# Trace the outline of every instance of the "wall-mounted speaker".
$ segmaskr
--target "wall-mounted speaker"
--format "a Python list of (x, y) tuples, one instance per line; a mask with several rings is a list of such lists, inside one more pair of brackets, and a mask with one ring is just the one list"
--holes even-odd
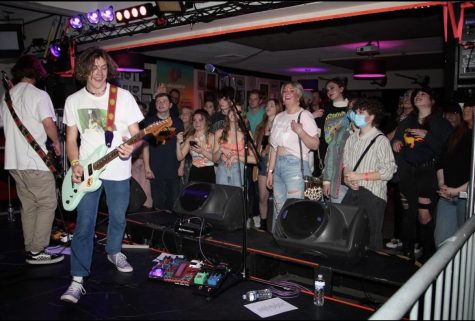
[(188, 217), (200, 217), (205, 219), (205, 222), (210, 224), (213, 229), (232, 231), (242, 228), (243, 222), (244, 204), (243, 192), (240, 187), (198, 182), (190, 182), (183, 190), (174, 205), (174, 212), (181, 216)]
[(326, 258), (342, 259), (355, 263), (360, 260), (365, 252), (369, 239), (369, 231), (367, 213), (358, 207), (338, 204), (325, 204), (316, 201), (296, 199), (288, 199), (284, 205), (278, 216), (273, 234), (276, 241), (282, 248), (287, 248), (300, 253), (320, 256)]

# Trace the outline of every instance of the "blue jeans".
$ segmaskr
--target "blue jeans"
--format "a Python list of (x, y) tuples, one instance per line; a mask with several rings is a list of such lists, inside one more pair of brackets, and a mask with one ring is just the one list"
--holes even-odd
[(130, 179), (119, 181), (102, 180), (102, 186), (97, 191), (86, 194), (80, 202), (77, 208), (77, 220), (71, 247), (71, 276), (89, 276), (93, 250), (93, 241), (95, 230), (97, 215), (101, 192), (105, 190), (108, 209), (108, 223), (106, 251), (109, 255), (113, 255), (121, 251), (123, 237), (126, 225), (125, 215), (129, 204), (130, 192)]
[[(273, 178), (273, 187), (274, 207), (272, 227), (273, 232), (275, 228), (275, 223), (280, 212), (287, 199), (291, 198), (296, 199), (304, 199), (304, 183), (301, 168), (301, 162), (299, 158), (293, 155), (277, 155)], [(308, 160), (303, 162), (304, 168), (304, 175), (310, 175)]]
[(444, 198), (440, 198), (437, 205), (436, 219), (436, 223), (434, 235), (435, 243), (437, 248), (441, 247), (441, 243), (455, 234), (458, 230), (465, 222), (466, 203), (466, 199), (453, 198), (449, 200)]
[(243, 187), (244, 179), (243, 181), (244, 171), (244, 162), (236, 162), (232, 164), (230, 168), (227, 168), (224, 162), (220, 161), (218, 165), (216, 176), (216, 184), (236, 186), (237, 187)]

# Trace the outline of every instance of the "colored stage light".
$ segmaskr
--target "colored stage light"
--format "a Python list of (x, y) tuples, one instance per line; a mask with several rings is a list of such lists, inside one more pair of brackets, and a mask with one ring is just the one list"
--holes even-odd
[(90, 24), (95, 25), (99, 23), (100, 19), (100, 13), (99, 9), (92, 11), (87, 14), (87, 20), (88, 20)]
[(110, 22), (113, 21), (114, 17), (114, 11), (112, 6), (108, 6), (101, 10), (100, 13), (102, 20), (106, 22)]
[(53, 42), (50, 47), (50, 54), (56, 58), (59, 58), (61, 55), (61, 48), (59, 44), (55, 42)]
[(131, 14), (129, 10), (127, 9), (128, 10), (124, 10), (123, 15), (124, 15), (124, 19), (126, 20), (130, 20), (131, 16)]
[(133, 8), (132, 7), (131, 12), (133, 18), (137, 18), (139, 16), (139, 12), (137, 8)]
[(82, 20), (80, 16), (74, 16), (70, 18), (69, 21), (70, 26), (74, 29), (78, 29), (82, 28), (83, 25)]
[(122, 12), (119, 11), (115, 13), (117, 23), (118, 22), (122, 22), (124, 19)]
[[(151, 3), (147, 3), (119, 10), (116, 10), (116, 16), (117, 22), (127, 22), (133, 20), (144, 18), (146, 18), (154, 15), (154, 8), (152, 4)], [(119, 19), (120, 16), (122, 16), (122, 19)]]
[(356, 79), (371, 79), (382, 78), (386, 77), (386, 68), (385, 61), (372, 59), (365, 60), (356, 61), (355, 65), (353, 77)]

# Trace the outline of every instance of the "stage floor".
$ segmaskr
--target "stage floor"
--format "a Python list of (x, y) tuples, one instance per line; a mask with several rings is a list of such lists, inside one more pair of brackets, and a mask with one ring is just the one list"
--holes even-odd
[[(148, 273), (153, 264), (152, 260), (161, 253), (151, 250), (123, 249), (134, 268), (134, 272), (129, 274), (120, 273), (107, 261), (104, 246), (95, 245), (92, 272), (86, 283), (87, 294), (75, 305), (58, 300), (70, 282), (69, 271), (69, 257), (63, 262), (54, 265), (36, 266), (25, 264), (21, 228), (18, 220), (14, 223), (7, 222), (6, 217), (0, 217), (0, 320), (24, 319), (33, 320), (53, 319), (58, 320), (125, 319), (233, 319), (248, 320), (261, 318), (245, 307), (245, 303), (241, 297), (247, 290), (265, 288), (264, 284), (248, 280), (238, 282), (213, 300), (208, 301), (203, 297), (195, 295), (192, 288), (169, 284), (147, 279)], [(299, 309), (271, 317), (275, 319), (346, 319), (361, 320), (366, 319), (373, 313), (370, 309), (327, 297), (324, 307), (320, 308), (313, 305), (313, 299), (310, 294), (302, 293), (298, 298), (285, 300)]]

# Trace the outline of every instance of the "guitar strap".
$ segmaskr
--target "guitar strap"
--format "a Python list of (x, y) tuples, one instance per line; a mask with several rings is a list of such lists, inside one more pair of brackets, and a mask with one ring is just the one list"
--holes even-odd
[(38, 155), (41, 158), (52, 173), (56, 173), (57, 171), (53, 164), (47, 155), (36, 141), (27, 128), (22, 123), (14, 109), (9, 91), (9, 87), (5, 86), (5, 100), (9, 110), (18, 128), (29, 144), (35, 151)]
[(111, 145), (114, 135), (113, 135), (115, 116), (117, 98), (118, 88), (114, 85), (111, 84), (110, 87), (108, 102), (107, 121), (106, 125), (105, 138), (105, 143), (107, 147), (111, 147)]

